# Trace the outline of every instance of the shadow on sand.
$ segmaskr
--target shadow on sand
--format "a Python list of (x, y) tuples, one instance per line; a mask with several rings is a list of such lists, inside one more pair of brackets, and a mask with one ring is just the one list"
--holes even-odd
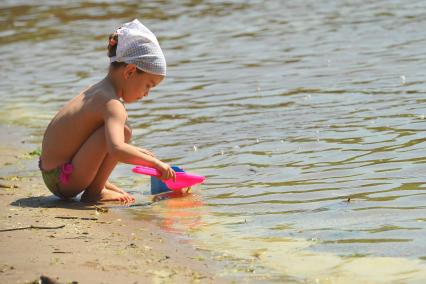
[(21, 198), (14, 201), (9, 205), (20, 207), (31, 208), (64, 208), (78, 210), (93, 210), (93, 205), (101, 205), (94, 203), (86, 203), (80, 202), (76, 199), (64, 200), (58, 198), (52, 195), (53, 196), (37, 196)]

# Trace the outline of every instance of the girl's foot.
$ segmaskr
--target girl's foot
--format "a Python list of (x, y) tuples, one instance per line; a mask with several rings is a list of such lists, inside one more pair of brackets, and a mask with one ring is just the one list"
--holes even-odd
[(128, 202), (134, 202), (135, 200), (134, 196), (128, 193), (115, 185), (108, 181), (107, 181), (105, 185), (105, 188), (116, 192), (121, 193), (127, 196), (128, 198)]
[(104, 188), (100, 193), (95, 196), (91, 195), (86, 191), (85, 191), (81, 197), (81, 201), (84, 202), (98, 202), (96, 201), (103, 202), (117, 201), (120, 202), (131, 202), (128, 196), (125, 195), (125, 194)]

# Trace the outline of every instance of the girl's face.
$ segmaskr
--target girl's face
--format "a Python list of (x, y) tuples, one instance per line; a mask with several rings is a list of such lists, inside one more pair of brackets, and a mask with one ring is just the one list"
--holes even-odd
[(131, 103), (139, 100), (146, 96), (148, 96), (150, 89), (158, 85), (165, 77), (161, 75), (157, 75), (145, 72), (141, 72), (137, 70), (135, 65), (131, 64), (125, 66), (123, 72), (124, 80), (122, 98), (126, 103)]

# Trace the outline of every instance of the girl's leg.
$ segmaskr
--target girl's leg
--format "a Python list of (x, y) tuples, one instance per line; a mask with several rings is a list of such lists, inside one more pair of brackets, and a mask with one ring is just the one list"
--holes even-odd
[(117, 160), (112, 157), (111, 155), (107, 154), (100, 167), (98, 172), (96, 176), (92, 182), (87, 188), (80, 199), (84, 202), (88, 202), (100, 200), (103, 201), (112, 201), (117, 200), (116, 197), (119, 196), (119, 201), (129, 202), (133, 202), (135, 200), (133, 196), (127, 193), (121, 189), (115, 186), (107, 181), (112, 171), (117, 164)]
[[(89, 188), (89, 186), (93, 183), (100, 172), (99, 179), (95, 182), (99, 185), (99, 180), (105, 176), (108, 173), (107, 179), (112, 170), (115, 166), (117, 162), (111, 163), (111, 159), (106, 160), (107, 154), (107, 150), (104, 127), (100, 127), (86, 140), (77, 152), (72, 160), (73, 172), (67, 185), (60, 185), (61, 193), (67, 197), (72, 197)], [(126, 201), (125, 195), (117, 192), (108, 191), (104, 191), (104, 187), (100, 188), (91, 187), (90, 190), (97, 190), (97, 192), (89, 192), (92, 197), (97, 196), (96, 200), (105, 201)], [(100, 168), (105, 164), (105, 172)]]
[[(131, 202), (135, 201), (134, 197), (116, 186), (108, 182), (108, 179), (111, 173), (116, 166), (118, 162), (113, 156), (107, 154), (101, 164), (95, 177), (91, 183), (86, 189), (81, 199), (82, 201), (86, 202), (95, 201), (99, 200), (108, 201), (108, 198), (113, 198), (118, 195), (120, 195), (120, 201)], [(124, 129), (125, 142), (127, 143), (130, 142), (132, 133), (130, 128), (126, 125)]]

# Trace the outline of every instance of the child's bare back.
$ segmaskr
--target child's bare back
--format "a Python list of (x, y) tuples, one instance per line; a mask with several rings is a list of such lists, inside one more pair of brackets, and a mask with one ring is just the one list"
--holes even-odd
[(55, 168), (67, 162), (70, 162), (77, 151), (93, 132), (104, 124), (103, 111), (108, 100), (115, 99), (115, 94), (112, 86), (106, 86), (105, 82), (100, 82), (84, 91), (70, 101), (57, 113), (48, 126), (44, 135), (43, 146), (43, 154), (41, 158), (43, 169), (47, 170)]
[[(67, 103), (55, 116), (46, 129), (42, 145), (42, 153), (40, 159), (40, 169), (46, 185), (54, 194), (62, 198), (71, 198), (83, 192), (82, 201), (115, 201), (134, 202), (134, 197), (109, 182), (108, 178), (118, 162), (155, 167), (162, 172), (162, 179), (175, 178), (175, 172), (166, 164), (157, 159), (150, 151), (128, 144), (131, 138), (131, 130), (126, 124), (127, 114), (123, 103), (131, 103), (139, 100), (148, 95), (149, 91), (163, 80), (165, 73), (165, 61), (155, 36), (137, 20), (126, 24), (110, 37), (108, 49), (111, 60), (110, 70), (106, 78), (87, 89)], [(130, 50), (124, 49), (130, 46)]]

